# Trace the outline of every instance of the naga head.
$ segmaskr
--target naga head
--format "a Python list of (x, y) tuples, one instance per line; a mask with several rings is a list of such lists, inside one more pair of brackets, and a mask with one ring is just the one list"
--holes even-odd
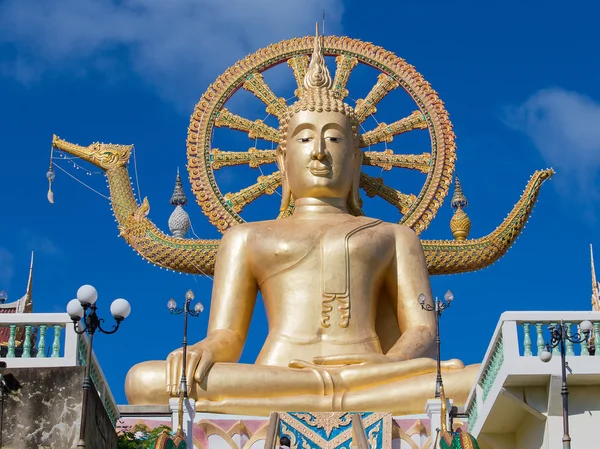
[(53, 134), (52, 146), (73, 156), (78, 157), (105, 171), (122, 167), (128, 163), (134, 145), (105, 144), (98, 142), (92, 144), (86, 147), (70, 143)]
[(298, 100), (288, 108), (280, 123), (280, 140), (277, 152), (277, 162), (282, 175), (282, 199), (280, 211), (286, 210), (292, 198), (346, 198), (349, 211), (356, 215), (361, 215), (361, 202), (359, 194), (359, 185), (362, 156), (359, 146), (358, 120), (353, 108), (341, 100), (339, 94), (332, 89), (332, 80), (325, 62), (317, 25), (317, 31), (314, 41), (314, 51), (304, 79), (304, 87)]

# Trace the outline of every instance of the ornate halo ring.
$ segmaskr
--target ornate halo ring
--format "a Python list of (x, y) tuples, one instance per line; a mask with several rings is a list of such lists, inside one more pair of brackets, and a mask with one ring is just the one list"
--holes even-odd
[[(361, 188), (371, 197), (377, 195), (397, 207), (402, 216), (399, 222), (408, 226), (418, 233), (426, 229), (447, 195), (454, 168), (455, 154), (454, 134), (447, 112), (437, 94), (417, 71), (402, 59), (380, 47), (351, 38), (326, 36), (322, 47), (326, 56), (335, 56), (337, 65), (333, 85), (343, 99), (348, 95), (346, 85), (352, 69), (360, 63), (374, 68), (381, 72), (376, 83), (366, 97), (356, 102), (355, 110), (361, 121), (375, 113), (377, 104), (390, 92), (401, 87), (411, 96), (419, 110), (390, 124), (381, 123), (374, 129), (361, 134), (361, 147), (365, 148), (363, 165), (377, 166), (383, 169), (400, 168), (416, 170), (427, 175), (419, 195), (406, 194), (386, 185), (382, 179), (361, 174)], [(242, 88), (253, 93), (265, 103), (267, 112), (278, 118), (283, 115), (287, 106), (285, 99), (277, 97), (265, 82), (261, 73), (284, 62), (289, 65), (299, 86), (295, 93), (298, 97), (314, 43), (314, 36), (282, 41), (264, 48), (238, 62), (227, 70), (207, 89), (194, 109), (188, 131), (187, 150), (190, 181), (198, 203), (211, 222), (222, 232), (233, 226), (245, 221), (239, 214), (244, 207), (262, 195), (273, 193), (281, 183), (281, 177), (278, 171), (258, 179), (257, 183), (238, 192), (223, 194), (216, 183), (214, 171), (227, 166), (247, 164), (251, 167), (275, 163), (275, 150), (222, 151), (211, 147), (213, 127), (225, 127), (246, 132), (251, 139), (259, 139), (278, 143), (279, 131), (260, 120), (251, 120), (232, 113), (224, 107), (226, 103), (238, 89)], [(430, 132), (431, 152), (422, 154), (396, 154), (391, 150), (369, 152), (369, 147), (381, 142), (391, 142), (394, 136), (414, 130), (427, 128)]]

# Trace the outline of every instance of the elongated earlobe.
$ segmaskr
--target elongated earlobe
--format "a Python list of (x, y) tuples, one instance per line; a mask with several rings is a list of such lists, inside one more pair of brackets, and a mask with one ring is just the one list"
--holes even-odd
[(363, 155), (362, 151), (358, 150), (355, 154), (355, 160), (354, 175), (352, 184), (348, 199), (348, 207), (351, 214), (356, 215), (365, 215), (362, 211), (362, 201), (360, 197), (360, 178), (362, 163)]
[(281, 174), (282, 198), (280, 206), (280, 212), (287, 210), (291, 199), (291, 191), (289, 188), (289, 184), (287, 180), (287, 173), (285, 169), (285, 151), (278, 147), (276, 151), (276, 160), (279, 170)]

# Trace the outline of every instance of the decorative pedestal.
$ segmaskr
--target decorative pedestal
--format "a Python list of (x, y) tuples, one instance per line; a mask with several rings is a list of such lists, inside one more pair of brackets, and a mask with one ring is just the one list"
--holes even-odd
[[(193, 445), (188, 444), (188, 449), (264, 449), (270, 417), (219, 414), (196, 412), (194, 416), (193, 433)], [(427, 414), (391, 417), (391, 448), (405, 448), (432, 449), (436, 434), (436, 430), (440, 425), (440, 411), (436, 422), (432, 427)], [(119, 407), (121, 415), (120, 426), (130, 429), (138, 424), (152, 428), (162, 425), (172, 426), (174, 422), (176, 430), (177, 417), (172, 415), (171, 406), (131, 406), (127, 405)], [(467, 430), (464, 421), (455, 418), (454, 425), (455, 429)], [(441, 410), (441, 403), (437, 399), (437, 409)], [(175, 415), (178, 410), (174, 406)]]

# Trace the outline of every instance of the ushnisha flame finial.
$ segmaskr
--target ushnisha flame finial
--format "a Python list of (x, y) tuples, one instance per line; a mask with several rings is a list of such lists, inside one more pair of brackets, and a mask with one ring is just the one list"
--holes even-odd
[(333, 83), (328, 69), (325, 63), (321, 42), (322, 37), (319, 34), (318, 22), (316, 25), (316, 33), (314, 41), (314, 48), (311, 60), (304, 79), (304, 85), (305, 89), (318, 89), (320, 88), (331, 89)]

